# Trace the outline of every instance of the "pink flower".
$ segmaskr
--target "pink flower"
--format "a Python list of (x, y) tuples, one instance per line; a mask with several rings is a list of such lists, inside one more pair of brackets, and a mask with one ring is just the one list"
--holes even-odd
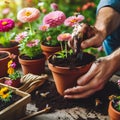
[(57, 41), (67, 41), (71, 39), (71, 34), (67, 33), (63, 33), (59, 35), (58, 35), (57, 39), (59, 40)]
[(51, 3), (50, 7), (51, 5), (51, 7), (54, 11), (57, 10), (58, 10), (58, 5), (55, 3)]
[(25, 32), (20, 33), (15, 37), (15, 41), (20, 43), (22, 40), (28, 36), (28, 34), (25, 30)]
[(100, 52), (103, 51), (103, 47), (101, 46), (96, 49)]
[(29, 8), (31, 7), (28, 8), (24, 8), (18, 12), (17, 17), (18, 20), (24, 23), (27, 22), (32, 22), (38, 19), (40, 15), (40, 11), (39, 10), (35, 8)]
[(66, 18), (65, 14), (61, 11), (54, 11), (52, 12), (51, 12), (48, 14), (44, 16), (43, 20), (43, 24), (49, 24), (51, 28), (52, 27), (55, 27), (64, 23), (64, 21)]
[(4, 10), (3, 8), (2, 14), (6, 15), (9, 14), (10, 10), (10, 8), (5, 8)]
[(84, 21), (84, 16), (83, 15), (79, 15), (77, 16), (73, 16), (69, 17), (64, 21), (64, 25), (73, 27), (74, 25), (82, 21), (83, 19)]
[(10, 67), (15, 68), (16, 68), (16, 63), (14, 62), (12, 62), (10, 66)]
[(11, 86), (12, 84), (12, 80), (5, 80), (4, 84), (5, 83), (7, 85)]
[(44, 24), (46, 25), (41, 25), (39, 28), (39, 30), (43, 31), (47, 31), (49, 27), (49, 24)]
[(29, 41), (27, 44), (28, 47), (33, 47), (38, 45), (39, 41), (39, 40), (36, 39), (36, 40)]
[(15, 25), (14, 20), (7, 18), (3, 19), (1, 19), (0, 22), (0, 32), (7, 32), (12, 29), (13, 29)]

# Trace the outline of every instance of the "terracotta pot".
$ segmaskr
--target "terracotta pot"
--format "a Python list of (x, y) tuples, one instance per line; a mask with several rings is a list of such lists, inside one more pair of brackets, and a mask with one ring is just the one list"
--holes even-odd
[(50, 63), (48, 58), (48, 66), (51, 71), (52, 71), (53, 79), (54, 79), (57, 90), (60, 95), (63, 95), (64, 90), (67, 90), (65, 89), (70, 88), (76, 86), (77, 80), (80, 76), (84, 74), (88, 71), (92, 64), (92, 62), (84, 66), (76, 67), (73, 69), (68, 68), (70, 67), (66, 67), (52, 66), (54, 65)]
[[(6, 51), (0, 51), (0, 77), (3, 77), (7, 75), (8, 66), (7, 65), (10, 59), (9, 56), (10, 56), (10, 52)], [(1, 57), (2, 54), (6, 54), (6, 56), (2, 58)]]
[(11, 53), (12, 54), (16, 55), (17, 57), (15, 59), (16, 64), (19, 65), (18, 58), (19, 53), (18, 44), (17, 42), (13, 41), (10, 42), (14, 43), (15, 42), (17, 44), (15, 46), (7, 48), (2, 48), (4, 47), (1, 48), (0, 46), (0, 51), (7, 51)]
[(21, 63), (22, 70), (24, 75), (30, 73), (34, 74), (39, 75), (42, 73), (44, 73), (45, 69), (45, 55), (43, 58), (35, 60), (27, 60), (21, 59), (21, 55), (19, 55), (18, 58), (20, 65)]
[(59, 46), (54, 47), (50, 46), (46, 46), (42, 44), (41, 43), (41, 48), (47, 59), (50, 55), (51, 55), (55, 53), (56, 52), (61, 50), (61, 47)]
[(110, 119), (111, 120), (120, 120), (120, 112), (116, 111), (113, 107), (112, 105), (112, 101), (109, 102), (108, 112)]

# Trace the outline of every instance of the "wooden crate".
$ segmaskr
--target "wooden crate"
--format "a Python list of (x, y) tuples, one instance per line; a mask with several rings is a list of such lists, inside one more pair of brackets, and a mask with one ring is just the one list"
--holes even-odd
[(25, 112), (27, 103), (29, 103), (31, 99), (31, 95), (22, 91), (21, 91), (18, 89), (4, 84), (0, 83), (0, 88), (6, 86), (15, 91), (16, 94), (22, 97), (22, 98), (14, 103), (15, 104), (10, 105), (3, 110), (0, 111), (0, 120), (17, 120), (25, 115)]

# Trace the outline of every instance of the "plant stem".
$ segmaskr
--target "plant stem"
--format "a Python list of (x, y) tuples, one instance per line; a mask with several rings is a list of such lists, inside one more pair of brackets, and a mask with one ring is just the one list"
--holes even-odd
[(66, 57), (67, 59), (67, 42), (65, 42), (65, 47)]
[(8, 32), (6, 32), (4, 33), (5, 41), (4, 46), (7, 46), (9, 42), (8, 36)]
[(60, 42), (61, 49), (63, 52), (63, 47), (62, 42)]
[(28, 22), (30, 30), (30, 33), (32, 36), (33, 32), (32, 27), (30, 23), (31, 22)]

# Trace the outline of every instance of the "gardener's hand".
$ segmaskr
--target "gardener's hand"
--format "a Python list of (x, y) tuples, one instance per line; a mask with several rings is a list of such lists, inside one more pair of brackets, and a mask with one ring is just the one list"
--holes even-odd
[(78, 79), (77, 82), (77, 86), (72, 88), (70, 88), (64, 91), (64, 98), (68, 98), (72, 99), (83, 98), (87, 97), (91, 95), (97, 91), (101, 90), (105, 85), (106, 83), (112, 75), (116, 70), (117, 67), (115, 67), (116, 65), (116, 61), (109, 56), (105, 57), (99, 59), (93, 63), (89, 71)]
[[(80, 45), (82, 49), (84, 49), (90, 47), (97, 47), (101, 46), (103, 41), (105, 37), (102, 32), (94, 27), (89, 28), (91, 27), (87, 25), (86, 27), (86, 24), (84, 24), (80, 26), (83, 28), (79, 28), (81, 29), (78, 31), (83, 33), (85, 37), (84, 38), (86, 39), (82, 39), (84, 40), (80, 43), (82, 44)], [(75, 45), (74, 41), (75, 43), (74, 37), (68, 41), (68, 45), (73, 49), (74, 49), (74, 43)]]

